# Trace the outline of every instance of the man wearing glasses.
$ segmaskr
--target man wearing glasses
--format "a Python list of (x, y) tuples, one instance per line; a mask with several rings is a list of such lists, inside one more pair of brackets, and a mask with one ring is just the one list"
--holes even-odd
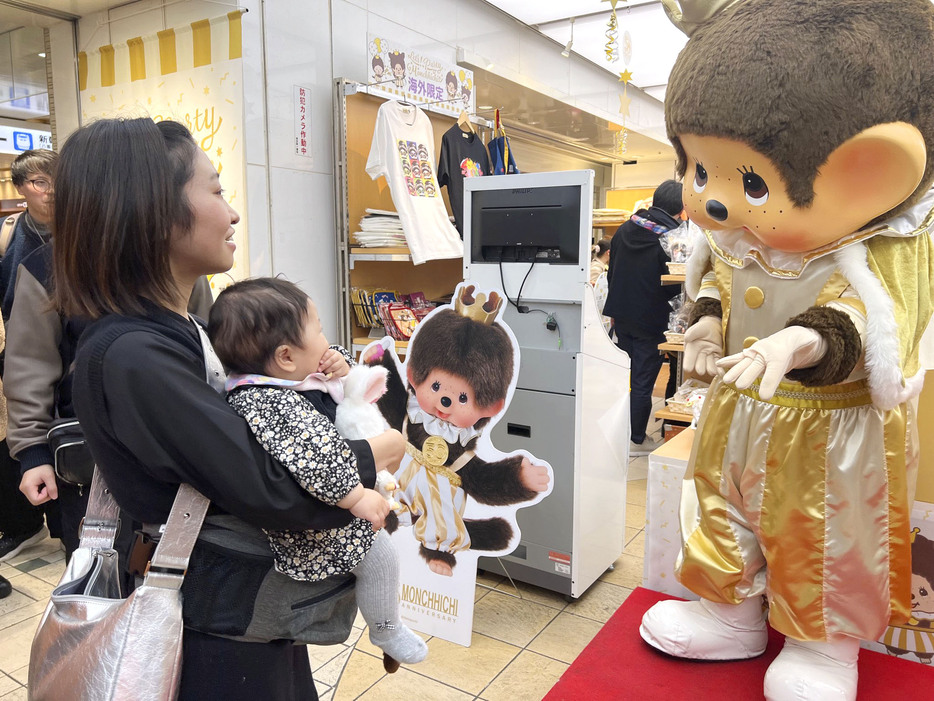
[[(5, 236), (0, 237), (0, 285), (0, 299), (2, 303), (2, 315), (4, 323), (8, 320), (12, 302), (16, 271), (19, 265), (28, 254), (49, 240), (52, 214), (52, 180), (58, 153), (48, 150), (27, 150), (18, 156), (11, 165), (13, 185), (26, 202), (26, 210), (15, 216), (11, 235), (7, 241)], [(3, 225), (5, 235), (10, 225), (9, 218)]]
[[(0, 224), (0, 295), (3, 324), (7, 323), (12, 308), (17, 269), (26, 257), (49, 240), (52, 215), (53, 174), (59, 154), (48, 150), (28, 150), (19, 155), (11, 164), (12, 180), (15, 188), (26, 201), (26, 211), (10, 216)], [(43, 524), (43, 510), (31, 505), (19, 490), (20, 473), (19, 464), (11, 458), (6, 440), (7, 421), (5, 400), (0, 395), (0, 485), (0, 562), (10, 560), (26, 548), (44, 539), (46, 534)], [(55, 503), (48, 511), (48, 521), (55, 537), (61, 537), (60, 517)], [(0, 599), (12, 593), (10, 583), (0, 576)]]

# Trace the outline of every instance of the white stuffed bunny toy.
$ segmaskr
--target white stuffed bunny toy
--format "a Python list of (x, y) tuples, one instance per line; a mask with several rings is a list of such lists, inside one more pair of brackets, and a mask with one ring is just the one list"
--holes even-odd
[[(343, 383), (344, 397), (337, 407), (335, 421), (336, 428), (343, 437), (350, 440), (360, 440), (370, 438), (386, 431), (389, 427), (375, 403), (385, 393), (388, 371), (380, 366), (369, 366), (361, 364), (351, 368)], [(392, 474), (385, 470), (377, 472), (375, 489), (387, 499), (391, 509), (396, 510), (401, 504), (392, 496), (398, 486)]]

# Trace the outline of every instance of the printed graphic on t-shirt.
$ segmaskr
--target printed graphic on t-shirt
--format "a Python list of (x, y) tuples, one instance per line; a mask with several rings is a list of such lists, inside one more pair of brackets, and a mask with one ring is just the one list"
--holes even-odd
[(471, 158), (467, 157), (462, 160), (460, 164), (460, 172), (465, 178), (474, 177), (479, 177), (483, 175), (482, 167)]
[(438, 197), (438, 189), (434, 178), (433, 169), (429, 159), (429, 152), (424, 145), (413, 141), (397, 140), (397, 148), (402, 167), (402, 171), (408, 192), (412, 197)]

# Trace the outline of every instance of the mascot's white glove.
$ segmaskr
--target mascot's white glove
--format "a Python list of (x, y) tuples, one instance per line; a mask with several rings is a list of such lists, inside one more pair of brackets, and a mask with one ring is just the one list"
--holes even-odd
[(827, 343), (820, 334), (812, 329), (800, 326), (790, 326), (756, 342), (742, 352), (721, 359), (715, 364), (722, 370), (727, 370), (723, 377), (723, 382), (734, 383), (738, 389), (745, 389), (751, 386), (757, 378), (762, 377), (758, 393), (761, 399), (767, 400), (771, 399), (786, 373), (794, 369), (813, 366), (827, 353)]
[(684, 346), (683, 369), (697, 376), (714, 377), (717, 373), (717, 361), (721, 358), (723, 351), (723, 339), (721, 318), (713, 316), (703, 316), (694, 324), (687, 329), (684, 339)]

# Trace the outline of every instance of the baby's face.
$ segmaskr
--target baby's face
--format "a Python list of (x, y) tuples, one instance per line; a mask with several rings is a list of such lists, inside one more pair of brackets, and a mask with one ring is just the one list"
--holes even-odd
[(322, 358), (329, 348), (329, 343), (323, 332), (322, 327), (315, 304), (309, 299), (301, 346), (293, 350), (296, 364), (296, 370), (302, 377), (317, 372)]

